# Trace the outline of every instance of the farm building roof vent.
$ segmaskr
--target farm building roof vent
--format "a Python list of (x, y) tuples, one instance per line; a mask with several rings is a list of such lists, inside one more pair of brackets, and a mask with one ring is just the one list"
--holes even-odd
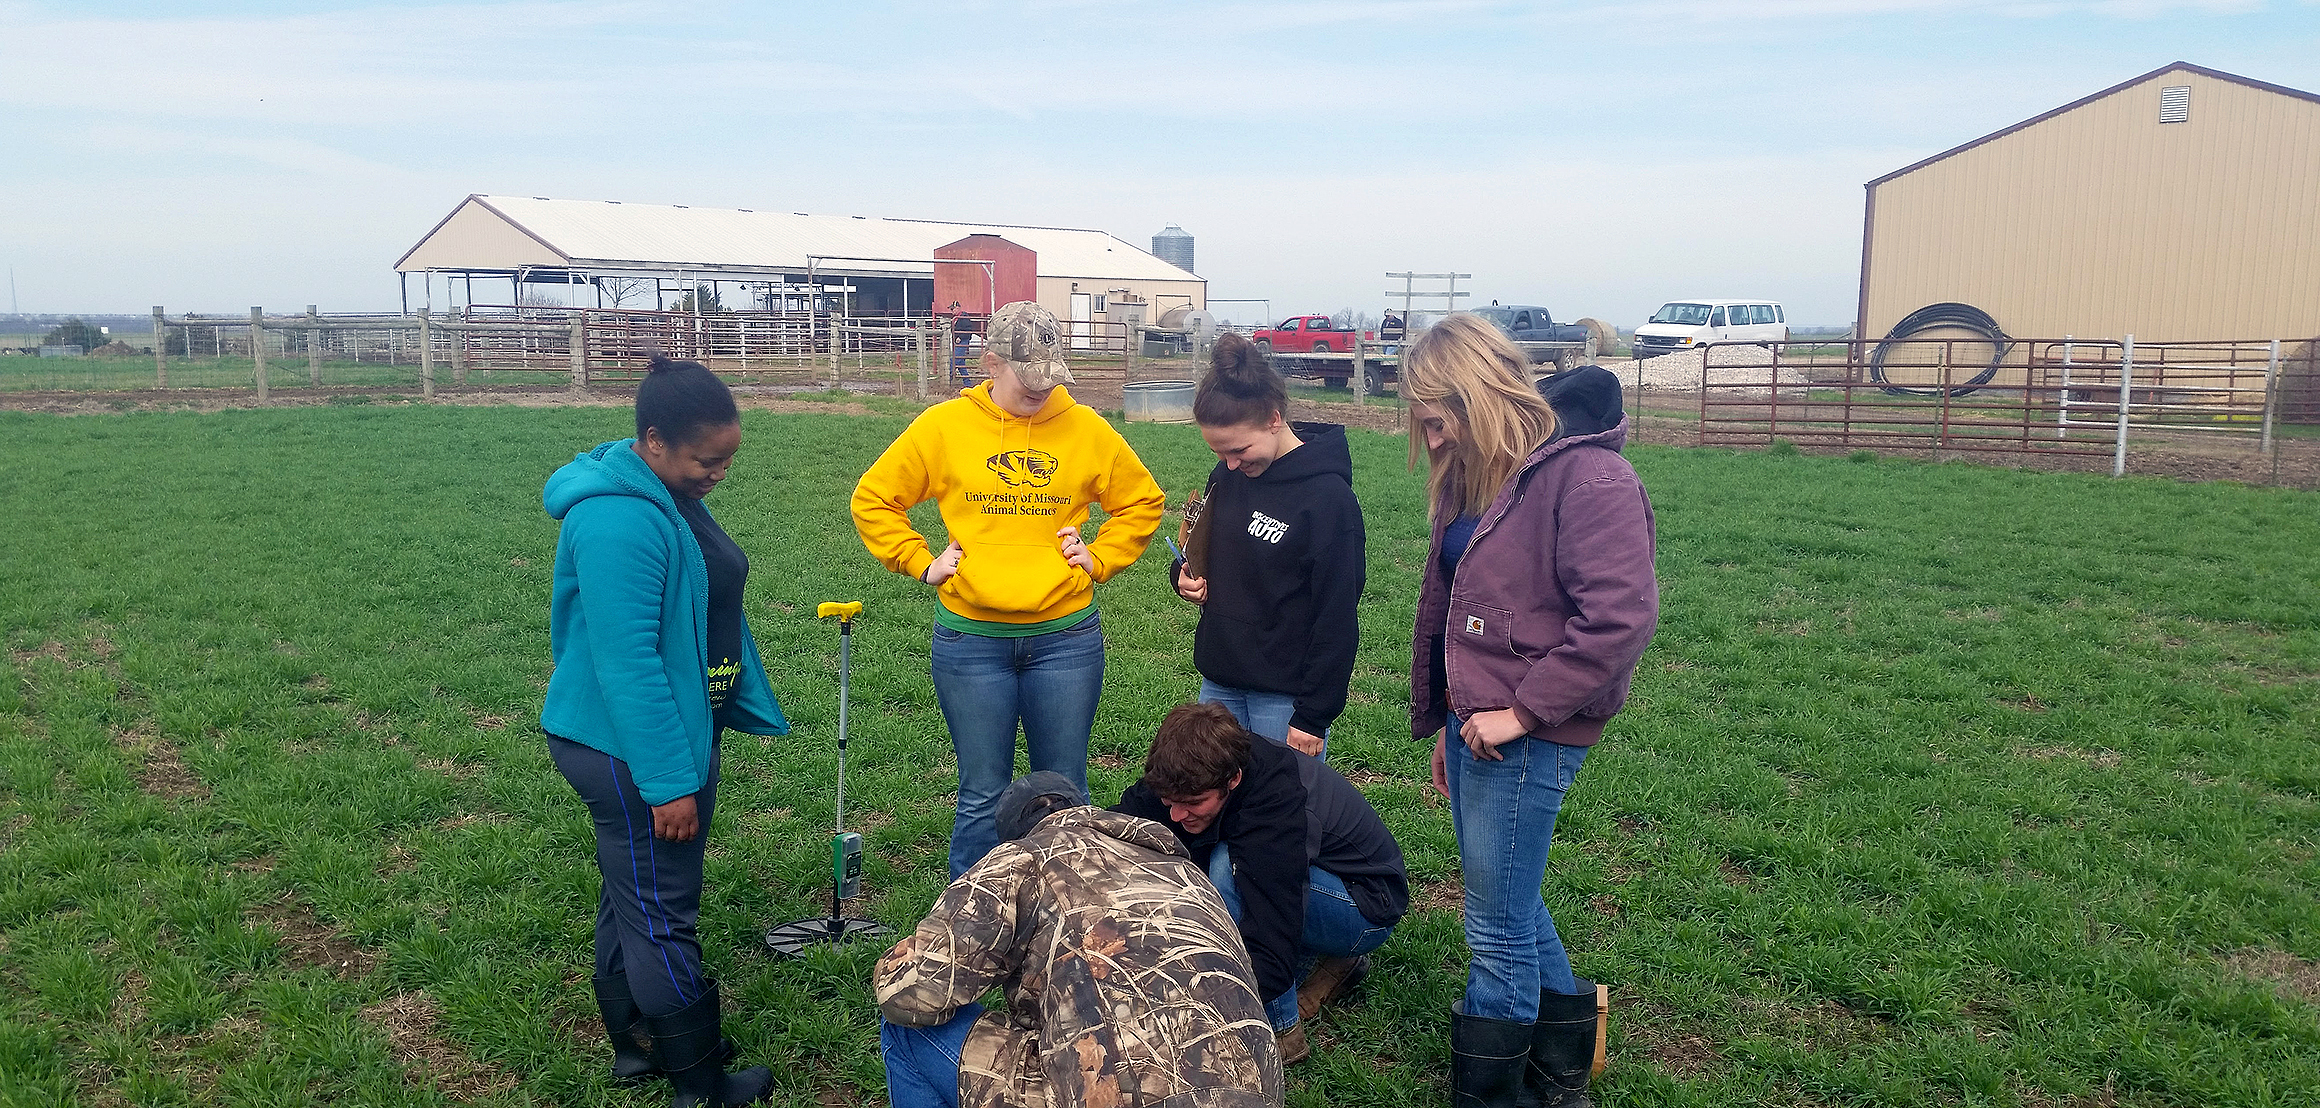
[(2159, 122), (2163, 124), (2187, 122), (2189, 117), (2191, 86), (2168, 86), (2161, 89)]

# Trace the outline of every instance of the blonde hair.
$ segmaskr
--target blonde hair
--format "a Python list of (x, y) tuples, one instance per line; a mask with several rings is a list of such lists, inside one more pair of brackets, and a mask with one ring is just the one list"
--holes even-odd
[(1455, 441), (1438, 450), (1428, 450), (1423, 431), (1414, 425), (1410, 433), (1410, 464), (1414, 469), (1421, 456), (1428, 462), (1430, 511), (1450, 511), (1452, 518), (1485, 510), (1532, 452), (1553, 437), (1557, 425), (1553, 411), (1531, 383), (1528, 358), (1496, 326), (1473, 313), (1447, 315), (1404, 349), (1399, 372), (1399, 388), (1405, 401), (1426, 403), (1454, 425)]

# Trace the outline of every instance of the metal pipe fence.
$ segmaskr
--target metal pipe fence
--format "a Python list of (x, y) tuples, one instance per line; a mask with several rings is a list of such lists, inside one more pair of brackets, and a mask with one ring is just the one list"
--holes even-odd
[(2283, 427), (2320, 425), (2314, 343), (2266, 339), (2156, 343), (2069, 336), (2059, 339), (2015, 339), (1998, 346), (1985, 339), (1846, 340), (1778, 345), (1713, 344), (1700, 349), (1697, 420), (1700, 445), (1770, 445), (1910, 451), (2111, 456), (2114, 474), (2126, 472), (2128, 443), (2239, 442), (2250, 452), (2270, 454)]

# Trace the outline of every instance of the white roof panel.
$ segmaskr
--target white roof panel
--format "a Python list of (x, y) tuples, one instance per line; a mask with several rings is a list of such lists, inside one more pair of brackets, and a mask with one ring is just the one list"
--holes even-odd
[[(1039, 276), (1181, 281), (1200, 279), (1121, 239), (1095, 230), (962, 223), (478, 194), (462, 203), (481, 206), (578, 266), (611, 269), (677, 270), (691, 267), (803, 272), (810, 259), (840, 256), (915, 260), (929, 258), (937, 247), (975, 233), (995, 234), (1037, 252)], [(503, 267), (469, 248), (457, 221), (448, 218), (397, 263), (398, 271)], [(821, 271), (929, 275), (931, 265), (831, 260), (814, 263)]]

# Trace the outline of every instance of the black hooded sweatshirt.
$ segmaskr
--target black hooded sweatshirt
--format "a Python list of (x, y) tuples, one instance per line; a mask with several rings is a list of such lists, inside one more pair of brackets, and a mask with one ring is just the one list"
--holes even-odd
[(1536, 387), (1557, 416), (1556, 439), (1596, 434), (1616, 426), (1624, 416), (1622, 384), (1612, 372), (1598, 365), (1585, 365), (1552, 374), (1539, 380)]
[(1245, 907), (1239, 926), (1264, 998), (1270, 999), (1296, 987), (1298, 954), (1306, 911), (1309, 869), (1316, 866), (1343, 879), (1359, 913), (1373, 925), (1392, 926), (1406, 913), (1409, 899), (1404, 857), (1395, 838), (1358, 788), (1319, 760), (1267, 739), (1251, 738), (1250, 763), (1210, 826), (1193, 836), (1169, 818), (1168, 802), (1141, 781), (1127, 788), (1112, 810), (1159, 822), (1177, 834), (1195, 864), (1207, 869), (1220, 842), (1230, 847), (1236, 886)]
[(1193, 659), (1200, 674), (1220, 685), (1295, 697), (1292, 727), (1320, 736), (1343, 710), (1358, 643), (1357, 603), (1365, 582), (1365, 537), (1360, 507), (1350, 486), (1351, 460), (1343, 426), (1297, 422), (1291, 426), (1303, 444), (1276, 459), (1258, 477), (1250, 478), (1219, 463), (1210, 475), (1208, 504), (1207, 597), (1196, 631)]

